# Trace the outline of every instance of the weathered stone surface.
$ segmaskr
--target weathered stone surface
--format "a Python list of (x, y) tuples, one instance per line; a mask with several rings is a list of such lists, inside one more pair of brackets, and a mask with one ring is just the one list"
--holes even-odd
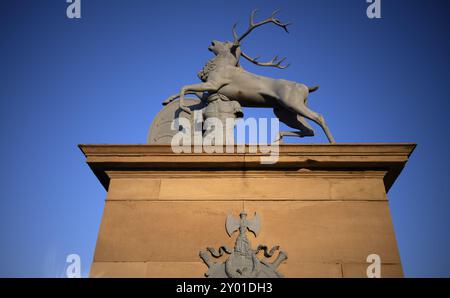
[(132, 278), (143, 278), (147, 277), (152, 278), (180, 278), (203, 277), (204, 265), (200, 262), (94, 262), (91, 268), (90, 277), (95, 277), (99, 278), (104, 277), (121, 278), (119, 277)]
[(90, 273), (90, 277), (94, 277), (98, 278), (102, 277), (109, 278), (141, 278), (146, 277), (147, 265), (145, 262), (93, 262)]
[[(148, 178), (142, 178), (142, 173), (135, 179), (131, 173), (125, 178), (115, 178), (111, 180), (107, 200), (207, 200), (211, 201), (218, 200), (339, 200), (386, 200), (382, 177), (374, 178), (367, 178), (363, 175), (355, 174), (343, 177), (337, 172), (335, 177), (331, 174), (326, 177), (320, 177), (313, 172), (298, 177), (291, 175), (282, 175), (275, 177), (232, 177), (215, 172), (215, 175), (194, 177), (186, 173), (178, 172), (176, 177), (159, 177), (162, 179), (156, 179), (156, 175), (152, 175)], [(189, 176), (181, 179), (180, 175)], [(243, 172), (241, 176), (246, 176)], [(208, 183), (203, 183), (207, 179)]]
[(328, 263), (295, 263), (288, 259), (287, 263), (280, 266), (280, 272), (286, 277), (311, 278), (338, 278), (342, 277), (342, 272), (340, 264)]
[(227, 236), (224, 227), (224, 220), (227, 214), (237, 214), (243, 209), (243, 202), (168, 202), (144, 201), (107, 201), (100, 229), (94, 258), (94, 262), (112, 262), (125, 261), (142, 262), (151, 261), (155, 262), (170, 261), (194, 262), (199, 261), (198, 249), (220, 243), (232, 246), (234, 241)]
[(153, 278), (199, 278), (204, 277), (204, 265), (200, 262), (148, 262), (147, 265), (146, 277)]
[(374, 253), (379, 254), (383, 262), (390, 263), (400, 263), (394, 231), (391, 221), (387, 202), (255, 202), (245, 201), (244, 206), (249, 215), (256, 211), (260, 214), (264, 226), (257, 240), (268, 245), (278, 244), (289, 253), (289, 262), (296, 263), (304, 262), (337, 263), (365, 262), (368, 255)]
[(202, 199), (215, 200), (219, 199), (234, 200), (246, 199), (269, 200), (273, 200), (277, 198), (294, 200), (297, 199), (326, 199), (330, 197), (330, 182), (325, 179), (317, 178), (306, 179), (286, 178), (214, 178), (212, 177), (208, 179), (208, 183), (203, 183), (202, 187), (198, 187), (199, 183), (199, 179), (164, 179), (161, 183), (161, 190), (160, 195), (161, 199)]
[(329, 182), (331, 183), (330, 190), (330, 198), (328, 199), (335, 200), (387, 200), (382, 178), (354, 178), (344, 179), (340, 179), (333, 179)]
[(109, 190), (107, 196), (107, 200), (154, 200), (159, 198), (161, 179), (135, 178), (132, 179), (112, 179), (110, 185)]

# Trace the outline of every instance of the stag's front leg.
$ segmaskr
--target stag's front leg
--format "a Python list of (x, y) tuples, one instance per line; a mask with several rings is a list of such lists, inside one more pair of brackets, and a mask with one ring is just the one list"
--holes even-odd
[(204, 92), (208, 91), (210, 92), (214, 92), (221, 88), (226, 83), (206, 82), (204, 83), (196, 84), (184, 86), (181, 90), (179, 96), (180, 109), (181, 109), (190, 115), (191, 111), (188, 107), (184, 106), (184, 95), (188, 92)]
[[(166, 105), (180, 97), (180, 94), (178, 93), (169, 97), (165, 100), (163, 101), (162, 105)], [(203, 92), (187, 92), (186, 90), (185, 94), (192, 94), (196, 96), (200, 99), (202, 99), (203, 95)]]

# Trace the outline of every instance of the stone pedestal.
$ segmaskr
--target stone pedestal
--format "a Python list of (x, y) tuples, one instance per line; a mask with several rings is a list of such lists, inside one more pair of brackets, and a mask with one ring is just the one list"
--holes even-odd
[(278, 163), (271, 165), (260, 163), (260, 154), (251, 153), (217, 154), (173, 154), (169, 145), (80, 145), (90, 167), (107, 191), (106, 201), (90, 275), (94, 277), (202, 277), (208, 269), (199, 257), (199, 251), (208, 247), (233, 246), (237, 233), (230, 238), (224, 230), (227, 213), (237, 217), (243, 209), (252, 217), (255, 211), (261, 216), (261, 231), (259, 236), (248, 235), (254, 247), (261, 243), (271, 246), (278, 245), (290, 256), (278, 269), (285, 277), (366, 277), (366, 259), (369, 254), (378, 254), (381, 258), (381, 277), (402, 277), (402, 269), (389, 209), (389, 202), (386, 194), (403, 168), (415, 146), (414, 144), (332, 144), (314, 145), (280, 144), (280, 155)]

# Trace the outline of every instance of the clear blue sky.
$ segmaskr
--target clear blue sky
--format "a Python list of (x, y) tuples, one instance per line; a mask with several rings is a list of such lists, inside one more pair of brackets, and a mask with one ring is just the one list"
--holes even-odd
[[(231, 25), (238, 20), (243, 31), (249, 14), (253, 8), (260, 8), (260, 18), (281, 7), (280, 19), (294, 22), (289, 35), (278, 28), (269, 28), (255, 32), (243, 45), (248, 54), (269, 58), (274, 54), (286, 55), (292, 66), (286, 70), (266, 69), (244, 63), (244, 67), (256, 73), (302, 82), (310, 85), (321, 84), (321, 89), (310, 97), (310, 106), (324, 115), (338, 142), (417, 142), (418, 146), (405, 169), (389, 193), (391, 210), (405, 274), (410, 277), (431, 276), (450, 276), (450, 173), (449, 169), (450, 61), (450, 1), (382, 0), (382, 20), (369, 20), (365, 15), (366, 0), (225, 1), (156, 1), (82, 0), (82, 20), (68, 19), (65, 14), (66, 0), (40, 1), (6, 0), (0, 4), (0, 120), (1, 137), (0, 216), (1, 223), (0, 276), (64, 276), (66, 255), (77, 252), (81, 257), (83, 275), (87, 275), (92, 258), (104, 203), (105, 191), (85, 163), (84, 157), (77, 147), (78, 143), (145, 143), (149, 125), (161, 107), (160, 102), (184, 85), (197, 82), (196, 73), (212, 55), (206, 49), (212, 39), (231, 39)], [(246, 116), (272, 117), (272, 111), (246, 109)], [(300, 142), (327, 142), (321, 130), (316, 126), (317, 136)]]

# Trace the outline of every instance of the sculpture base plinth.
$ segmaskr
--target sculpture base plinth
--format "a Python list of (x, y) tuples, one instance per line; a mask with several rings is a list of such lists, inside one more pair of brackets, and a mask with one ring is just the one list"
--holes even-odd
[(208, 268), (199, 257), (199, 251), (208, 247), (233, 246), (237, 233), (230, 238), (225, 231), (225, 220), (228, 213), (236, 217), (243, 209), (251, 217), (256, 211), (261, 219), (261, 231), (257, 238), (248, 233), (253, 248), (262, 243), (270, 247), (278, 244), (290, 256), (277, 270), (286, 277), (366, 277), (367, 255), (376, 254), (381, 257), (381, 277), (399, 277), (403, 275), (386, 194), (405, 164), (414, 148), (415, 144), (333, 144), (315, 145), (285, 144), (280, 146), (279, 161), (274, 165), (260, 164), (260, 154), (249, 153), (219, 154), (173, 154), (170, 145), (80, 145), (89, 165), (108, 192), (90, 276), (95, 277), (203, 277)]

